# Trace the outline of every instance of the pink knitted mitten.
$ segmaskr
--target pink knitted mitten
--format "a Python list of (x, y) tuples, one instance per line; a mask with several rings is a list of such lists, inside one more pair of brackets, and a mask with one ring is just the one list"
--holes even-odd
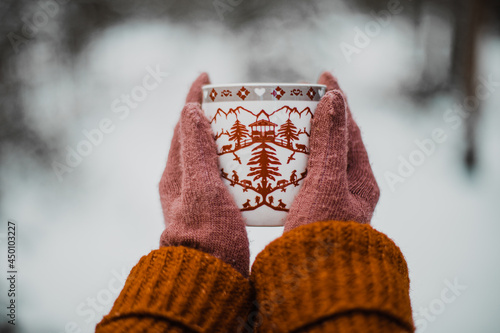
[(209, 83), (208, 75), (203, 72), (193, 84), (189, 93), (179, 121), (175, 128), (166, 166), (159, 187), (160, 197), (165, 219), (166, 227), (161, 237), (160, 246), (184, 246), (201, 250), (225, 261), (247, 277), (249, 273), (249, 243), (246, 232), (244, 220), (232, 197), (222, 181), (219, 170), (215, 143), (210, 125), (202, 111), (200, 105), (202, 98), (202, 85)]
[(329, 72), (323, 72), (318, 83), (327, 85), (327, 92), (320, 102), (316, 110), (311, 124), (310, 153), (307, 169), (308, 173), (303, 185), (291, 206), (285, 225), (285, 232), (298, 226), (318, 221), (336, 220), (341, 221), (354, 221), (362, 223), (369, 223), (379, 198), (380, 191), (372, 171), (359, 129), (352, 116), (343, 93), (340, 89), (336, 79)]

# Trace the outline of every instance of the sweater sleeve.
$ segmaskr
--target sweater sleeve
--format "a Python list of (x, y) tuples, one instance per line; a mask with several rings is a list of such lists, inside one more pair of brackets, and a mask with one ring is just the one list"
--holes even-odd
[(253, 322), (256, 332), (412, 332), (414, 328), (409, 295), (409, 281), (407, 265), (401, 251), (388, 237), (369, 226), (353, 222), (326, 221), (314, 223), (295, 228), (271, 243), (258, 255), (253, 265), (251, 279), (255, 287), (257, 305)]
[(219, 259), (200, 251), (181, 246), (176, 247), (164, 247), (153, 251), (140, 259), (139, 263), (131, 270), (124, 287), (114, 304), (109, 314), (105, 316), (96, 328), (96, 333), (143, 332), (235, 332), (238, 326), (244, 322), (248, 314), (252, 295), (249, 281), (229, 265)]

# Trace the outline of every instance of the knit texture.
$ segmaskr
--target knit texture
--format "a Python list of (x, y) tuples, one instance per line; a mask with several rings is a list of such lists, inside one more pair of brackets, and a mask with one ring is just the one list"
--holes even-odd
[(330, 73), (326, 72), (321, 75), (318, 83), (327, 85), (327, 92), (318, 105), (311, 123), (310, 152), (307, 168), (308, 172), (303, 184), (292, 205), (284, 225), (286, 232), (302, 225), (318, 221), (336, 220), (341, 221), (356, 221), (362, 223), (369, 223), (380, 195), (380, 191), (373, 174), (359, 128), (353, 118), (344, 95), (335, 79)]
[(325, 320), (303, 328), (296, 332), (305, 333), (326, 333), (335, 332), (356, 333), (402, 333), (411, 332), (411, 330), (406, 329), (392, 319), (378, 313), (364, 312), (348, 312)]
[(211, 255), (195, 250), (180, 246), (178, 247), (167, 247), (152, 251), (149, 255), (143, 257), (132, 270), (121, 293), (115, 302), (111, 311), (96, 327), (96, 333), (145, 332), (236, 332), (249, 311), (252, 295), (249, 281), (229, 265)]
[(409, 293), (409, 280), (406, 262), (398, 247), (385, 235), (375, 230), (371, 226), (354, 222), (326, 221), (313, 223), (298, 227), (269, 244), (257, 257), (252, 268), (251, 279), (255, 289), (259, 313), (258, 318), (253, 320), (256, 332), (414, 332)]
[(217, 150), (210, 125), (199, 105), (202, 96), (201, 85), (209, 83), (207, 74), (202, 74), (193, 84), (186, 100), (188, 102), (183, 109), (178, 123), (175, 127), (166, 166), (159, 185), (159, 192), (165, 220), (166, 227), (160, 239), (160, 246), (184, 246), (200, 250), (213, 255), (231, 265), (247, 278), (249, 273), (249, 244), (243, 218), (231, 195), (221, 179), (218, 164)]

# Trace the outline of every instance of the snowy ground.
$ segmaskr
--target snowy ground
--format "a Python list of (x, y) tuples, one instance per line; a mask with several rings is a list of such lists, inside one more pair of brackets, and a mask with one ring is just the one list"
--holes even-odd
[[(2, 223), (9, 218), (17, 221), (19, 230), (19, 303), (18, 316), (20, 332), (71, 332), (75, 326), (83, 332), (92, 332), (95, 325), (110, 308), (128, 272), (141, 256), (157, 247), (163, 223), (157, 188), (165, 163), (171, 136), (189, 85), (201, 71), (208, 71), (213, 83), (249, 81), (248, 64), (255, 64), (257, 52), (245, 52), (246, 44), (252, 41), (257, 49), (273, 49), (263, 60), (285, 58), (302, 80), (314, 81), (322, 70), (331, 70), (338, 77), (361, 129), (382, 193), (372, 224), (395, 240), (407, 258), (411, 276), (411, 295), (419, 332), (497, 332), (500, 309), (500, 270), (498, 266), (500, 223), (500, 130), (500, 94), (496, 91), (484, 100), (479, 136), (479, 171), (471, 177), (466, 173), (461, 162), (463, 126), (443, 120), (443, 114), (457, 101), (448, 96), (437, 97), (427, 103), (416, 105), (406, 99), (402, 89), (416, 74), (413, 32), (406, 22), (395, 19), (348, 63), (337, 46), (343, 41), (352, 43), (354, 26), (362, 26), (371, 19), (362, 15), (352, 15), (348, 22), (339, 15), (323, 20), (319, 25), (287, 27), (288, 31), (272, 31), (282, 37), (274, 42), (264, 24), (234, 35), (216, 24), (201, 31), (164, 22), (134, 22), (112, 28), (99, 35), (78, 59), (76, 69), (70, 69), (54, 60), (51, 48), (40, 43), (33, 44), (24, 69), (31, 86), (26, 92), (26, 102), (33, 128), (55, 147), (77, 147), (85, 138), (83, 131), (96, 128), (104, 120), (109, 131), (71, 173), (65, 173), (61, 182), (52, 170), (43, 170), (21, 151), (13, 151), (0, 172), (7, 191), (1, 202), (0, 216)], [(498, 39), (485, 37), (481, 43), (480, 77), (493, 75), (494, 81), (500, 81), (500, 44)], [(135, 107), (127, 107), (119, 95), (131, 93), (148, 73), (148, 69), (169, 72)], [(385, 177), (388, 172), (398, 173), (399, 157), (424, 156), (421, 164), (392, 191)], [(282, 228), (248, 228), (253, 258), (268, 243), (281, 234)], [(414, 141), (430, 138), (438, 127), (447, 137), (428, 155), (414, 153), (419, 149)], [(457, 283), (465, 288), (452, 291), (446, 286)], [(256, 42), (255, 35), (268, 37)], [(64, 152), (57, 160), (64, 162)]]

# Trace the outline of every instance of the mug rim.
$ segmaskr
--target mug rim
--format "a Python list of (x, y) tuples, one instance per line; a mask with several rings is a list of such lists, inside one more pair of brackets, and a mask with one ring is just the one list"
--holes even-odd
[(219, 88), (230, 87), (247, 86), (252, 87), (259, 86), (266, 86), (273, 87), (277, 86), (290, 87), (315, 87), (319, 88), (324, 87), (326, 88), (326, 85), (321, 84), (299, 83), (286, 83), (266, 82), (260, 83), (256, 82), (258, 83), (240, 83), (218, 84), (213, 84), (203, 85), (201, 89)]

